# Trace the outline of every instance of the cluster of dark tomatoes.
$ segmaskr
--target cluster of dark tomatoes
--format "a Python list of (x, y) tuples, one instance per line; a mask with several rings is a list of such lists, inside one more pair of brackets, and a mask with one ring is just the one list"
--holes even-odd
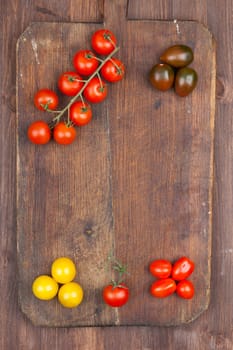
[(59, 104), (59, 98), (56, 92), (47, 88), (39, 90), (34, 97), (34, 103), (37, 109), (41, 111), (53, 113), (55, 116), (49, 124), (42, 120), (38, 120), (32, 123), (28, 129), (28, 137), (31, 142), (37, 144), (45, 144), (49, 142), (52, 137), (57, 143), (65, 145), (70, 144), (75, 140), (77, 132), (75, 127), (81, 127), (88, 124), (92, 118), (92, 109), (90, 104), (102, 102), (107, 96), (108, 88), (107, 82), (113, 83), (119, 81), (124, 77), (125, 71), (125, 66), (121, 61), (113, 56), (119, 49), (115, 35), (110, 31), (106, 29), (99, 29), (91, 36), (91, 44), (93, 51), (87, 49), (76, 52), (73, 58), (73, 64), (74, 70), (65, 72), (60, 75), (57, 85), (60, 93), (72, 98), (67, 105), (60, 110), (56, 110)]
[(186, 279), (191, 275), (194, 270), (195, 266), (193, 262), (189, 258), (185, 257), (181, 257), (172, 265), (170, 261), (162, 259), (156, 260), (150, 263), (149, 269), (152, 275), (158, 278), (155, 282), (151, 284), (150, 291), (151, 295), (155, 297), (162, 298), (166, 297), (176, 292), (178, 296), (185, 299), (189, 299), (193, 298), (194, 294), (194, 285), (190, 280)]
[(159, 63), (153, 66), (149, 74), (149, 78), (152, 85), (157, 89), (162, 91), (166, 91), (173, 87), (177, 95), (184, 97), (188, 95), (193, 91), (197, 84), (198, 78), (196, 71), (192, 68), (187, 66), (192, 62), (194, 58), (193, 52), (191, 48), (185, 45), (174, 45), (165, 50), (159, 59), (164, 63)]

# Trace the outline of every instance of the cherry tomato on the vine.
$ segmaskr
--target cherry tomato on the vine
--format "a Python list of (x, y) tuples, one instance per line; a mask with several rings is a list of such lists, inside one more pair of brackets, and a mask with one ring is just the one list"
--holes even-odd
[(149, 266), (149, 269), (152, 275), (159, 278), (168, 278), (171, 274), (172, 268), (172, 264), (167, 260), (163, 259), (159, 259), (151, 262)]
[(120, 307), (127, 303), (127, 302), (129, 298), (129, 290), (127, 286), (123, 284), (120, 284), (116, 286), (114, 286), (111, 284), (106, 286), (105, 286), (102, 293), (103, 299), (105, 303), (112, 307)]
[(73, 62), (74, 67), (80, 75), (88, 76), (89, 75), (93, 74), (97, 68), (99, 64), (98, 58), (94, 55), (94, 53), (89, 50), (80, 50), (74, 55)]
[(125, 72), (125, 67), (123, 63), (119, 60), (115, 58), (112, 58), (106, 62), (101, 69), (101, 74), (104, 79), (110, 82), (116, 82), (122, 80), (124, 76)]
[(160, 279), (156, 281), (151, 285), (150, 290), (151, 295), (155, 297), (163, 298), (168, 296), (174, 293), (176, 289), (176, 284), (174, 280), (170, 278), (165, 278), (167, 279)]
[(109, 30), (105, 29), (99, 29), (101, 30), (97, 30), (93, 35), (91, 41), (92, 47), (95, 51), (96, 52), (101, 55), (107, 55), (109, 54), (115, 49), (117, 40), (116, 39), (115, 35)]
[(66, 145), (70, 144), (75, 140), (76, 136), (76, 130), (73, 126), (69, 126), (64, 122), (59, 122), (54, 128), (53, 133), (53, 137), (55, 141), (59, 144)]
[(185, 299), (189, 299), (193, 298), (194, 294), (194, 286), (192, 282), (188, 280), (182, 280), (177, 284), (176, 293), (181, 297)]
[(37, 92), (34, 96), (34, 103), (37, 109), (44, 111), (48, 110), (52, 110), (56, 109), (57, 106), (59, 101), (58, 98), (57, 94), (53, 91), (49, 89), (42, 89), (38, 91)]
[(189, 258), (185, 257), (181, 257), (181, 258), (177, 260), (174, 264), (172, 268), (172, 278), (177, 281), (180, 281), (185, 279), (189, 276), (191, 275), (194, 270), (195, 266), (194, 264)]
[(78, 73), (69, 71), (71, 72), (66, 72), (62, 74), (59, 78), (58, 83), (58, 87), (60, 91), (64, 94), (69, 96), (73, 96), (77, 94), (80, 91), (84, 84), (83, 79)]
[(45, 144), (49, 142), (51, 138), (51, 132), (49, 127), (47, 123), (39, 120), (34, 122), (29, 126), (27, 134), (28, 136), (28, 138), (32, 143), (40, 145)]
[(95, 77), (91, 79), (84, 90), (83, 94), (86, 99), (87, 100), (92, 103), (97, 103), (101, 102), (106, 98), (108, 89), (106, 84), (102, 79), (98, 77)]
[(79, 126), (83, 126), (87, 124), (91, 121), (92, 117), (92, 111), (90, 105), (85, 102), (79, 101), (77, 101), (72, 104), (70, 108), (70, 119), (75, 125)]

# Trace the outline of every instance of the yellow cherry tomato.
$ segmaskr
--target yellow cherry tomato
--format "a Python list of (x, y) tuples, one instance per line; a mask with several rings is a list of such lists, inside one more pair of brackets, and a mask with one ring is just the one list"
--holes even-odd
[(33, 293), (38, 299), (45, 300), (49, 300), (53, 299), (56, 295), (58, 291), (58, 283), (51, 277), (47, 275), (40, 275), (33, 281), (32, 288)]
[(68, 308), (72, 308), (76, 307), (82, 302), (84, 293), (82, 288), (78, 283), (74, 282), (70, 282), (60, 287), (58, 294), (58, 299), (61, 304), (65, 307)]
[(64, 257), (59, 257), (61, 258), (57, 258), (52, 264), (51, 271), (52, 278), (53, 277), (58, 283), (63, 284), (70, 282), (73, 280), (76, 274), (76, 268), (74, 263), (70, 258)]

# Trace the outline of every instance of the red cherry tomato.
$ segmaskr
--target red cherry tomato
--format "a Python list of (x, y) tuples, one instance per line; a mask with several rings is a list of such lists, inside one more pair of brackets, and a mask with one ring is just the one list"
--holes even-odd
[(76, 129), (72, 126), (68, 126), (63, 122), (59, 122), (54, 128), (53, 133), (53, 137), (55, 141), (59, 144), (66, 145), (70, 144), (75, 140), (76, 136)]
[(35, 121), (29, 126), (28, 131), (28, 138), (32, 143), (37, 144), (45, 144), (49, 142), (51, 137), (51, 132), (49, 127), (48, 124), (43, 121)]
[(84, 84), (83, 80), (81, 76), (75, 72), (64, 72), (60, 77), (58, 81), (58, 86), (60, 91), (64, 94), (69, 96), (73, 96), (77, 94), (80, 91)]
[(77, 101), (72, 104), (70, 108), (70, 119), (74, 124), (78, 126), (82, 126), (87, 124), (91, 121), (92, 117), (92, 111), (90, 105), (86, 103), (81, 101)]
[(194, 286), (192, 282), (188, 280), (182, 280), (177, 284), (176, 293), (181, 297), (185, 299), (189, 299), (193, 298), (195, 292), (194, 290)]
[(89, 50), (80, 50), (74, 55), (73, 62), (74, 67), (80, 75), (87, 76), (93, 74), (94, 72), (97, 68), (99, 64), (99, 62), (95, 55)]
[(99, 29), (101, 30), (97, 30), (93, 35), (91, 41), (92, 47), (98, 54), (103, 55), (107, 55), (111, 53), (114, 49), (116, 46), (116, 38), (113, 33), (109, 30), (105, 29)]
[(168, 279), (160, 279), (156, 281), (151, 285), (150, 290), (151, 295), (155, 297), (163, 298), (168, 296), (174, 293), (176, 289), (176, 284), (174, 280), (170, 278), (166, 278)]
[(161, 259), (157, 259), (159, 260), (152, 261), (150, 265), (149, 264), (149, 269), (152, 275), (159, 278), (168, 278), (171, 274), (172, 268), (172, 264), (167, 260)]
[(117, 285), (119, 286), (108, 285), (103, 289), (103, 293), (102, 294), (104, 302), (112, 307), (120, 307), (127, 303), (127, 302), (129, 298), (129, 290), (127, 286), (123, 284)]
[(116, 82), (122, 80), (124, 76), (125, 72), (125, 67), (123, 63), (119, 60), (115, 58), (111, 58), (111, 59), (107, 61), (101, 69), (101, 74), (104, 79), (110, 82)]
[(97, 103), (101, 102), (106, 98), (107, 94), (107, 86), (103, 81), (103, 80), (97, 77), (94, 77), (87, 85), (85, 89), (84, 90), (83, 94), (86, 100), (87, 100), (92, 103)]
[(180, 281), (185, 279), (189, 276), (191, 275), (194, 270), (195, 266), (193, 262), (191, 260), (186, 257), (182, 257), (176, 261), (172, 268), (172, 278), (177, 281)]
[(57, 94), (53, 91), (49, 89), (40, 89), (34, 96), (34, 103), (37, 109), (44, 111), (49, 110), (55, 110), (58, 104), (58, 98)]

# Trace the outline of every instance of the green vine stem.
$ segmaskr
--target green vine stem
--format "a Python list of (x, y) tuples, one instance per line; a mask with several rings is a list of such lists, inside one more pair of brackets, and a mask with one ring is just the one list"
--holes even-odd
[(106, 62), (111, 59), (111, 57), (119, 51), (120, 47), (118, 47), (116, 46), (112, 52), (105, 58), (97, 68), (93, 74), (86, 80), (83, 86), (80, 90), (70, 101), (61, 111), (60, 110), (57, 116), (53, 118), (52, 122), (57, 124), (66, 111), (68, 111), (71, 105), (80, 97), (81, 97), (83, 92), (88, 84), (96, 75), (99, 76), (99, 72)]

